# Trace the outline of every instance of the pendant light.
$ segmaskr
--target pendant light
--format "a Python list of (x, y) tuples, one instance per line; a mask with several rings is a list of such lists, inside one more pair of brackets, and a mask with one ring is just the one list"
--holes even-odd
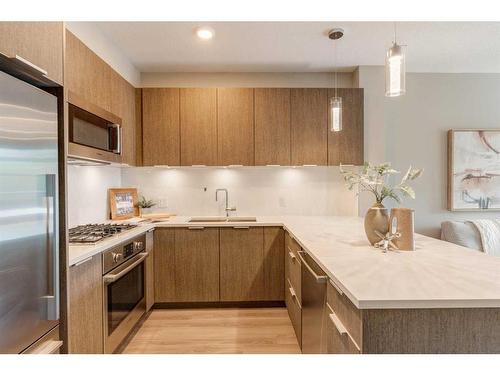
[[(338, 132), (342, 130), (342, 98), (338, 96), (337, 90), (338, 86), (337, 77), (337, 51), (335, 48), (335, 57), (334, 62), (335, 66), (334, 75), (334, 88), (335, 92), (333, 97), (329, 98), (329, 127), (332, 132)], [(336, 28), (329, 31), (328, 36), (331, 40), (339, 40), (344, 34), (343, 29)]]
[(394, 40), (391, 48), (388, 49), (386, 56), (385, 69), (386, 74), (385, 82), (386, 90), (385, 95), (388, 97), (395, 97), (404, 95), (406, 91), (405, 84), (405, 77), (406, 73), (405, 64), (405, 55), (401, 45), (397, 44), (396, 23), (394, 23)]

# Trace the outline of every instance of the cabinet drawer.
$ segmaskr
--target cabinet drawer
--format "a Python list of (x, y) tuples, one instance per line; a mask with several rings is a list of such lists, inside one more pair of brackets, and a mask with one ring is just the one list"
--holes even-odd
[(290, 319), (292, 323), (297, 339), (300, 347), (301, 345), (302, 330), (301, 332), (302, 325), (302, 317), (301, 306), (299, 301), (296, 295), (297, 294), (287, 278), (286, 282), (285, 293), (285, 301)]
[(326, 351), (330, 354), (360, 354), (360, 350), (350, 335), (346, 328), (340, 320), (334, 310), (327, 303), (325, 307), (326, 312), (325, 317), (326, 321), (325, 325), (326, 329)]
[(355, 307), (348, 297), (336, 286), (332, 280), (329, 280), (327, 287), (327, 303), (335, 313), (335, 314), (341, 322), (346, 328), (353, 340), (361, 347), (362, 341), (362, 324), (361, 311)]
[(299, 303), (302, 303), (301, 284), (301, 263), (300, 259), (295, 252), (291, 251), (287, 246), (285, 252), (285, 279), (288, 279), (296, 294)]

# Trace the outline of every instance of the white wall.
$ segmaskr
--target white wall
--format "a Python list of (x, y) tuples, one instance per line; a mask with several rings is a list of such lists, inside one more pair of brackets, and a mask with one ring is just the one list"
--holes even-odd
[(140, 73), (130, 61), (130, 59), (111, 41), (103, 34), (99, 28), (98, 23), (94, 22), (66, 22), (65, 24), (66, 28), (76, 36), (90, 48), (95, 53), (131, 84), (136, 87), (140, 87)]
[[(407, 73), (407, 92), (405, 96), (397, 98), (384, 98), (384, 67), (360, 67), (357, 73), (358, 86), (365, 88), (365, 159), (374, 162), (391, 161), (396, 168), (402, 170), (411, 165), (425, 168), (424, 175), (415, 183), (416, 201), (406, 200), (404, 205), (415, 209), (417, 232), (437, 237), (440, 235), (440, 222), (447, 220), (461, 220), (473, 218), (499, 217), (499, 213), (487, 212), (465, 213), (447, 211), (447, 148), (446, 135), (448, 129), (481, 128), (500, 128), (500, 74), (459, 74)], [(372, 201), (371, 197), (363, 194), (360, 200), (360, 213), (362, 216)]]
[(160, 203), (156, 211), (171, 212), (181, 215), (224, 215), (224, 198), (221, 192), (219, 202), (215, 202), (215, 189), (226, 187), (229, 191), (229, 205), (237, 207), (236, 215), (357, 215), (357, 197), (345, 188), (337, 167), (304, 167), (300, 168), (282, 167), (246, 167), (244, 168), (186, 168), (172, 169), (152, 168), (122, 168), (122, 186), (127, 187), (137, 187), (140, 195)]
[(121, 186), (121, 168), (105, 166), (68, 166), (68, 224), (69, 228), (79, 225), (92, 223), (101, 222), (109, 218), (108, 199), (108, 189)]
[[(334, 77), (332, 73), (141, 73), (141, 81), (142, 87), (316, 87), (320, 88), (325, 87), (332, 87), (334, 82)], [(338, 87), (353, 87), (353, 73), (338, 73)]]

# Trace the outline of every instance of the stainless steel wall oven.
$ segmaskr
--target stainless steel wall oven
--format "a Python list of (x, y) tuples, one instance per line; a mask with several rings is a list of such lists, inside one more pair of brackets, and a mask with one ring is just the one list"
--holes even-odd
[(113, 353), (146, 311), (145, 295), (146, 283), (146, 269), (144, 261), (148, 255), (145, 244), (146, 238), (142, 235), (103, 253), (103, 270), (104, 292), (103, 308), (104, 336), (104, 349), (106, 353)]

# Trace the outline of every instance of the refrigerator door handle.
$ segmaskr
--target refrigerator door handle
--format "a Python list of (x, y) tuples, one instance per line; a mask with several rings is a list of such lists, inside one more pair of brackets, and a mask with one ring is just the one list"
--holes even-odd
[(47, 221), (46, 231), (47, 235), (47, 288), (46, 295), (41, 298), (46, 299), (47, 313), (47, 318), (50, 320), (55, 320), (59, 319), (58, 282), (58, 257), (57, 214), (57, 205), (55, 197), (56, 193), (56, 175), (52, 174), (48, 174), (46, 177), (47, 183), (47, 195), (45, 198)]

